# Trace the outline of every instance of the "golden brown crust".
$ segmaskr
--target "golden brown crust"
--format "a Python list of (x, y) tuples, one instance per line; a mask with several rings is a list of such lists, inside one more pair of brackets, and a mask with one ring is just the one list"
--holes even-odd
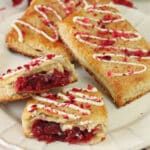
[[(149, 78), (150, 70), (150, 63), (149, 59), (132, 59), (127, 57), (127, 61), (139, 64), (144, 64), (147, 68), (145, 72), (137, 74), (133, 74), (125, 76), (109, 76), (107, 75), (107, 71), (111, 70), (111, 72), (116, 71), (116, 72), (120, 70), (126, 71), (129, 65), (128, 66), (118, 65), (120, 64), (116, 65), (113, 64), (95, 60), (92, 56), (96, 53), (97, 54), (103, 54), (100, 52), (101, 51), (94, 48), (93, 47), (78, 41), (75, 37), (76, 33), (85, 32), (87, 32), (91, 34), (96, 34), (94, 33), (98, 30), (93, 28), (90, 32), (90, 28), (83, 27), (80, 25), (76, 23), (76, 24), (72, 21), (74, 16), (80, 16), (93, 17), (91, 12), (91, 15), (83, 10), (76, 12), (67, 18), (62, 21), (64, 22), (59, 23), (59, 32), (63, 40), (70, 48), (73, 54), (86, 69), (94, 74), (94, 76), (109, 92), (113, 98), (115, 100), (113, 101), (118, 107), (122, 106), (131, 101), (142, 95), (148, 91), (150, 91), (150, 76)], [(124, 47), (144, 49), (148, 52), (145, 53), (148, 53), (149, 45), (145, 40), (143, 37), (141, 39), (133, 41), (124, 41), (119, 40), (118, 39), (114, 46), (122, 46)], [(108, 29), (109, 28), (117, 30), (125, 30), (130, 31), (137, 32), (131, 25), (130, 23), (125, 20), (117, 23), (113, 23), (106, 25)], [(134, 67), (130, 66), (130, 69), (134, 71), (134, 70), (138, 71), (142, 68), (138, 67)], [(109, 52), (104, 49), (102, 49), (103, 52), (108, 53), (113, 52), (113, 49), (110, 49)], [(103, 16), (100, 12), (99, 14), (95, 15), (96, 17), (94, 18), (100, 18)], [(120, 61), (122, 59), (115, 58), (111, 58), (111, 59)], [(115, 50), (115, 54), (121, 54), (121, 52)], [(110, 8), (117, 12), (119, 11), (114, 8)], [(116, 66), (119, 69), (115, 69)], [(66, 31), (71, 31), (69, 32)]]
[(91, 4), (106, 4), (112, 2), (112, 0), (86, 0)]
[[(66, 106), (60, 107), (62, 106), (55, 106), (54, 104), (50, 103), (50, 99), (46, 98), (47, 101), (48, 102), (42, 101), (44, 100), (40, 98), (45, 98), (44, 96), (36, 96), (32, 99), (28, 101), (23, 112), (22, 117), (22, 123), (24, 131), (25, 136), (29, 137), (33, 137), (31, 129), (33, 122), (38, 119), (41, 119), (41, 116), (43, 116), (43, 120), (59, 123), (63, 131), (73, 128), (74, 126), (87, 129), (90, 130), (94, 129), (96, 127), (101, 127), (101, 129), (97, 134), (88, 144), (94, 144), (99, 142), (105, 139), (105, 132), (107, 124), (107, 112), (105, 106), (102, 101), (97, 105), (84, 102), (76, 101), (76, 98), (84, 98), (79, 96), (75, 95), (74, 94), (75, 98), (74, 101), (76, 102), (76, 106), (74, 103), (68, 102), (68, 104), (70, 104), (91, 112), (88, 114), (84, 114), (79, 110), (74, 109)], [(44, 108), (40, 108), (42, 104), (45, 107), (49, 107), (50, 109), (54, 109), (57, 111), (62, 111), (68, 114), (72, 114), (78, 116), (76, 117), (80, 116), (80, 118), (76, 119), (72, 119), (68, 117), (66, 120), (62, 115), (58, 114), (55, 114), (49, 111), (46, 111)], [(94, 96), (102, 100), (102, 94), (97, 91), (81, 91), (76, 93), (84, 94), (87, 96)], [(60, 97), (61, 94), (65, 95), (66, 92), (58, 93), (59, 97), (54, 101), (60, 104), (67, 100), (63, 100), (63, 97)], [(72, 91), (71, 89), (66, 91), (68, 92)], [(90, 105), (89, 109), (86, 105)], [(34, 106), (34, 109), (32, 109), (32, 106)], [(83, 122), (88, 122), (84, 124)], [(85, 97), (84, 100), (86, 100)], [(82, 103), (82, 108), (81, 106)]]

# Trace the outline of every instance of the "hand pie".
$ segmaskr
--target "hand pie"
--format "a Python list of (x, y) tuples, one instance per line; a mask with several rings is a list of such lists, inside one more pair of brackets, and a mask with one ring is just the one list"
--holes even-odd
[[(59, 35), (57, 29), (56, 22), (60, 22), (64, 18), (69, 15), (74, 11), (83, 7), (89, 3), (85, 0), (66, 0), (68, 1), (62, 0), (33, 0), (23, 16), (20, 19), (16, 20), (6, 38), (6, 43), (9, 49), (13, 51), (18, 52), (25, 55), (33, 57), (42, 56), (48, 53), (52, 53), (61, 54), (65, 56), (68, 56), (72, 61), (72, 57), (69, 50), (68, 49), (62, 42), (59, 38)], [(108, 0), (103, 0), (104, 2)]]
[(107, 5), (94, 5), (89, 6), (82, 10), (76, 12), (71, 15), (58, 24), (59, 28), (59, 32), (63, 40), (68, 46), (75, 57), (84, 67), (98, 82), (112, 97), (115, 104), (119, 107), (124, 105), (130, 102), (149, 91), (150, 91), (150, 55), (149, 44), (145, 40), (134, 28), (120, 13), (113, 5)]
[(73, 65), (71, 64), (70, 64), (69, 60), (63, 57), (62, 55), (49, 54), (44, 57), (41, 57), (33, 60), (29, 63), (22, 66), (18, 66), (15, 70), (8, 69), (6, 74), (2, 74), (0, 77), (0, 102), (8, 101), (12, 101), (22, 99), (29, 97), (33, 94), (42, 92), (49, 91), (49, 89), (58, 87), (66, 85), (77, 80)]
[(24, 130), (24, 134), (28, 137), (32, 137), (37, 139), (40, 141), (45, 141), (48, 143), (56, 141), (60, 141), (67, 142), (74, 144), (84, 143), (90, 144), (94, 144), (99, 142), (105, 139), (105, 132), (107, 124), (107, 115), (102, 96), (95, 88), (90, 85), (87, 89), (83, 89), (75, 88), (68, 90), (65, 92), (59, 93), (56, 95), (49, 93), (41, 95), (34, 96), (31, 100), (29, 100), (24, 110), (22, 117), (22, 125)]

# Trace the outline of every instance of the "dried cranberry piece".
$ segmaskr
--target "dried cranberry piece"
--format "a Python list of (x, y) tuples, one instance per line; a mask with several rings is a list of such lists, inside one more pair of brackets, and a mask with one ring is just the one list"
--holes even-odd
[(94, 87), (90, 84), (88, 84), (87, 88), (88, 90), (92, 90), (93, 88)]
[(127, 6), (133, 8), (134, 6), (132, 2), (128, 0), (113, 0), (114, 2), (114, 3)]
[(23, 0), (13, 0), (13, 5), (14, 7), (22, 3)]

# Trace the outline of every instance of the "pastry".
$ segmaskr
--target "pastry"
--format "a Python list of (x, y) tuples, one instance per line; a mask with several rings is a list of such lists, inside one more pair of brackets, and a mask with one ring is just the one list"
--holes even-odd
[(150, 48), (148, 43), (136, 30), (121, 14), (113, 4), (106, 4), (104, 5), (93, 5), (89, 6), (82, 10), (74, 12), (73, 14), (63, 20), (62, 22), (58, 23), (59, 31), (60, 35), (62, 39), (68, 46), (75, 57), (80, 63), (97, 81), (113, 99), (113, 102), (119, 107), (124, 105), (134, 100), (149, 91), (150, 91), (150, 52)]
[(66, 85), (77, 80), (77, 78), (72, 63), (71, 65), (68, 59), (63, 57), (62, 55), (49, 54), (44, 57), (42, 57), (34, 59), (30, 62), (29, 63), (22, 66), (18, 66), (17, 68), (13, 70), (9, 69), (8, 68), (7, 73), (2, 74), (0, 77), (0, 102), (11, 101), (23, 99), (29, 97), (34, 94), (37, 93), (46, 92), (44, 91), (49, 91), (49, 89), (58, 87)]
[(56, 23), (60, 21), (64, 18), (69, 15), (75, 10), (85, 6), (89, 3), (85, 0), (66, 0), (68, 1), (60, 0), (33, 0), (32, 2), (21, 18), (15, 21), (9, 33), (7, 34), (6, 39), (6, 43), (9, 49), (16, 52), (29, 56), (34, 57), (46, 55), (48, 53), (63, 54), (61, 55), (68, 56), (72, 61), (73, 59), (68, 49), (62, 42), (59, 38), (59, 35), (57, 29)]
[(86, 89), (76, 88), (70, 89), (64, 92), (59, 93), (55, 95), (51, 93), (46, 93), (41, 95), (37, 95), (27, 102), (22, 117), (22, 124), (24, 131), (25, 136), (35, 138), (41, 141), (45, 141), (48, 143), (58, 141), (68, 142), (72, 144), (94, 144), (99, 142), (105, 139), (105, 132), (107, 125), (107, 115), (102, 96), (96, 89), (90, 85)]

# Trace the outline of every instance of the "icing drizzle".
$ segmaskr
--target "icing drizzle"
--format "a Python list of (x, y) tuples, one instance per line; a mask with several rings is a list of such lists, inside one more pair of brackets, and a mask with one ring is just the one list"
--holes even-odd
[[(91, 106), (103, 106), (104, 104), (103, 99), (95, 96), (90, 96), (89, 93), (94, 93), (98, 91), (93, 90), (92, 92), (92, 88), (95, 89), (95, 88), (90, 85), (86, 88), (88, 89), (82, 89), (74, 88), (66, 92), (60, 93), (57, 94), (59, 95), (54, 95), (50, 93), (46, 93), (38, 96), (34, 96), (33, 98), (38, 101), (43, 103), (32, 104), (27, 107), (27, 111), (31, 112), (31, 113), (37, 110), (38, 108), (43, 109), (55, 114), (61, 115), (65, 118), (63, 119), (77, 119), (81, 118), (82, 115), (90, 115), (91, 113), (90, 108), (91, 110)], [(70, 113), (69, 109), (70, 110), (77, 111), (78, 113), (78, 115), (74, 115), (74, 112)], [(67, 108), (64, 110), (57, 110), (56, 108)], [(49, 106), (45, 105), (47, 104), (42, 104), (45, 103), (49, 104)], [(78, 93), (76, 90), (73, 89), (78, 89)], [(54, 108), (51, 107), (54, 106), (56, 107)], [(68, 110), (69, 112), (69, 113), (67, 112)], [(80, 89), (80, 93), (79, 91)]]
[[(147, 70), (147, 66), (143, 64), (134, 62), (120, 61), (112, 60), (111, 57), (122, 58), (130, 57), (132, 59), (139, 59), (139, 55), (137, 55), (139, 51), (143, 55), (141, 56), (140, 54), (140, 59), (143, 60), (149, 60), (150, 58), (147, 50), (146, 49), (132, 48), (122, 47), (116, 46), (114, 45), (117, 40), (117, 39), (125, 41), (129, 41), (132, 42), (140, 40), (142, 38), (140, 34), (137, 32), (132, 31), (116, 30), (105, 28), (105, 25), (107, 25), (111, 23), (116, 23), (121, 22), (125, 20), (119, 13), (119, 12), (113, 10), (113, 7), (110, 5), (89, 5), (85, 8), (87, 12), (96, 12), (104, 14), (103, 18), (100, 20), (96, 18), (80, 16), (74, 16), (73, 18), (73, 22), (78, 24), (84, 27), (89, 27), (97, 29), (98, 32), (100, 32), (100, 35), (93, 35), (89, 33), (85, 32), (76, 32), (75, 34), (75, 38), (80, 42), (88, 45), (94, 48), (98, 48), (100, 50), (117, 50), (122, 52), (124, 54), (115, 54), (111, 52), (110, 52), (99, 54), (94, 53), (92, 57), (98, 61), (101, 61), (107, 63), (118, 64), (122, 65), (139, 67), (142, 68), (138, 71), (130, 71), (119, 73), (111, 72), (111, 75), (109, 73), (109, 76), (127, 76), (129, 75), (140, 74), (146, 71)], [(101, 35), (110, 35), (113, 37), (111, 38), (107, 38)], [(130, 53), (130, 55), (126, 55), (124, 52)], [(104, 58), (108, 57), (111, 59), (106, 59)], [(108, 76), (108, 71), (107, 74)]]
[(62, 55), (49, 54), (44, 57), (41, 57), (34, 59), (30, 62), (27, 64), (22, 65), (24, 66), (19, 66), (15, 69), (14, 70), (8, 69), (6, 73), (4, 73), (0, 76), (0, 80), (1, 80), (14, 75), (15, 74), (26, 70), (28, 71), (32, 69), (33, 67), (37, 67), (41, 64), (46, 61), (52, 61), (50, 60), (55, 59), (63, 57)]
[[(47, 10), (48, 11), (53, 13), (60, 22), (62, 20), (62, 16), (60, 15), (59, 14), (55, 9), (49, 6), (43, 5), (36, 5), (35, 4), (34, 9), (39, 15), (41, 15), (44, 20), (43, 19), (43, 23), (51, 29), (52, 32), (53, 30), (53, 35), (51, 36), (49, 35), (45, 32), (30, 24), (22, 20), (16, 20), (14, 24), (11, 26), (14, 28), (18, 35), (18, 40), (21, 44), (22, 43), (24, 38), (23, 39), (23, 34), (21, 30), (17, 25), (18, 24), (20, 24), (36, 32), (44, 37), (48, 40), (52, 42), (54, 42), (58, 41), (59, 37), (57, 29), (54, 24), (55, 23), (51, 21), (48, 17), (45, 11)], [(73, 11), (73, 6), (75, 6), (76, 5), (74, 1), (72, 0), (66, 1), (68, 2), (64, 2), (61, 0), (57, 0), (58, 4), (62, 7), (66, 14), (67, 15), (71, 14)], [(84, 1), (86, 0), (83, 0), (84, 5), (86, 6), (88, 4)], [(68, 5), (70, 6), (67, 6)]]
[(32, 98), (35, 98), (37, 100), (51, 104), (52, 104), (58, 107), (65, 107), (73, 109), (85, 114), (90, 114), (90, 111), (86, 109), (82, 109), (82, 108), (73, 104), (67, 103), (60, 103), (56, 101), (52, 100), (48, 98), (44, 98), (39, 96), (35, 96)]
[[(47, 106), (43, 104), (36, 104), (36, 108), (43, 109), (54, 114), (58, 115), (62, 115), (64, 118), (65, 119), (69, 119), (67, 118), (75, 120), (73, 119), (78, 119), (81, 117), (73, 114), (70, 114), (63, 111), (60, 111), (56, 109), (52, 109), (52, 108)], [(27, 111), (29, 111), (29, 112), (33, 110), (33, 107), (35, 107), (35, 104), (32, 104), (28, 106)]]
[(52, 21), (49, 20), (47, 14), (46, 16), (45, 10), (51, 11), (58, 19), (59, 20), (61, 21), (62, 19), (62, 17), (51, 7), (43, 5), (35, 5), (34, 8), (34, 10), (42, 16), (44, 20), (45, 23), (46, 21), (45, 25), (46, 25), (54, 32), (53, 36), (49, 36), (48, 34), (41, 30), (26, 22), (22, 20), (16, 20), (14, 25), (13, 23), (14, 30), (15, 29), (18, 34), (18, 41), (22, 43), (23, 41), (23, 35), (21, 31), (17, 25), (15, 24), (17, 23), (22, 25), (36, 32), (44, 37), (48, 40), (52, 42), (56, 42), (59, 38), (58, 32), (55, 26), (52, 22)]

